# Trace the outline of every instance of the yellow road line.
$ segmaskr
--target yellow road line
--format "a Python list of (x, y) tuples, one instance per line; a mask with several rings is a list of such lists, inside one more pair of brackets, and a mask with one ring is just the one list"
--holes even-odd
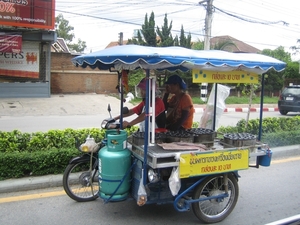
[[(66, 192), (63, 190), (59, 191), (51, 192), (46, 192), (37, 194), (33, 194), (17, 196), (12, 197), (0, 198), (0, 204), (3, 203), (19, 201), (29, 200), (34, 199), (42, 198), (53, 197), (57, 196), (66, 195)], [(83, 189), (79, 191), (76, 192), (79, 193), (84, 192), (87, 190)], [(100, 187), (94, 187), (94, 188), (98, 189)]]
[(291, 157), (282, 159), (272, 160), (271, 159), (271, 164), (275, 164), (289, 162), (296, 161), (300, 160), (300, 156), (296, 157)]
[(8, 197), (4, 198), (0, 198), (0, 203), (5, 203), (19, 201), (29, 200), (33, 199), (42, 198), (58, 196), (62, 195), (66, 195), (65, 191), (63, 189), (62, 191), (48, 192), (36, 194), (24, 195), (20, 196)]

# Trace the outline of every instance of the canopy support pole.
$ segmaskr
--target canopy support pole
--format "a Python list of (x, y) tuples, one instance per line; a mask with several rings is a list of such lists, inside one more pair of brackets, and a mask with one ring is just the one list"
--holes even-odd
[(262, 84), (261, 88), (261, 92), (260, 107), (259, 125), (259, 128), (258, 141), (261, 141), (262, 131), (262, 125), (263, 111), (263, 107), (264, 91), (264, 84), (265, 74), (262, 74), (262, 79), (261, 84)]
[(149, 79), (150, 75), (150, 71), (148, 68), (146, 71), (146, 79), (147, 83), (146, 88), (145, 111), (145, 120), (144, 145), (144, 155), (143, 174), (143, 184), (146, 185), (147, 177), (147, 154), (149, 142), (149, 121), (149, 114), (150, 98), (149, 100), (150, 87), (149, 83), (150, 81)]
[(215, 83), (215, 87), (214, 100), (214, 109), (213, 124), (213, 128), (212, 126), (213, 131), (215, 131), (216, 123), (216, 116), (217, 102), (217, 91), (218, 85), (219, 84)]
[(155, 117), (155, 110), (156, 106), (155, 104), (156, 100), (155, 96), (156, 90), (155, 88), (156, 84), (156, 79), (155, 77), (151, 77), (151, 84), (150, 82), (151, 88), (151, 105), (153, 106), (149, 108), (152, 110), (150, 119), (151, 123), (151, 127), (150, 134), (151, 132), (150, 138), (151, 136), (151, 142), (150, 140), (151, 145), (155, 144), (155, 128), (156, 124)]
[(121, 100), (120, 109), (120, 120), (119, 118), (120, 124), (120, 129), (123, 129), (123, 110), (124, 100), (124, 96), (123, 79), (122, 72), (120, 72), (118, 71), (119, 84), (120, 96), (120, 102)]

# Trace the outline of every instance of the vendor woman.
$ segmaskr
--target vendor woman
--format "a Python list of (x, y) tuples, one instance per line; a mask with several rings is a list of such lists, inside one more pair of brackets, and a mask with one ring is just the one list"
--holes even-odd
[[(171, 75), (165, 83), (166, 87), (166, 91), (163, 98), (167, 114), (166, 115), (166, 128), (173, 131), (183, 129), (187, 129), (192, 128), (193, 120), (194, 109), (192, 100), (190, 95), (184, 92), (187, 87), (185, 82), (180, 76), (176, 75)], [(171, 97), (168, 95), (172, 94)]]
[[(129, 127), (135, 125), (139, 123), (139, 131), (141, 132), (145, 132), (145, 120), (146, 116), (145, 111), (145, 106), (146, 86), (147, 82), (146, 78), (143, 78), (139, 83), (136, 88), (137, 94), (136, 92), (137, 97), (141, 97), (142, 98), (142, 102), (141, 102), (136, 106), (130, 109), (129, 109), (128, 113), (122, 115), (125, 117), (128, 117), (135, 114), (137, 115), (137, 117), (131, 121), (123, 121), (123, 127)], [(165, 121), (166, 117), (165, 112), (165, 107), (163, 102), (161, 98), (157, 97), (155, 97), (155, 128), (165, 128)], [(114, 118), (116, 120), (120, 118), (120, 116), (118, 116)], [(157, 89), (157, 85), (155, 83), (155, 89)], [(152, 92), (152, 84), (151, 87), (150, 85), (151, 89), (150, 91)], [(151, 122), (149, 126), (150, 128), (151, 126)]]

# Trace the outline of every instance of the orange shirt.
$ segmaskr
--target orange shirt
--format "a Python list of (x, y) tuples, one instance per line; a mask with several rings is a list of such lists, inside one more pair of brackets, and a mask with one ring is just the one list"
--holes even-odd
[(182, 111), (184, 109), (189, 108), (188, 118), (186, 119), (182, 125), (185, 129), (188, 129), (192, 127), (193, 121), (194, 109), (191, 97), (187, 94), (185, 93), (184, 92), (178, 101), (175, 96), (172, 96), (168, 103), (169, 105), (167, 112), (167, 127), (169, 123), (170, 124), (176, 123), (181, 117)]

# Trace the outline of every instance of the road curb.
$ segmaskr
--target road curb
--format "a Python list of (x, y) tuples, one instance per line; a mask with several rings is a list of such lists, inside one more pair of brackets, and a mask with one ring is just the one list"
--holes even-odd
[(15, 179), (10, 179), (2, 181), (0, 181), (0, 193), (6, 193), (13, 192), (26, 191), (45, 188), (58, 187), (62, 186), (62, 180), (63, 174), (58, 174), (60, 175), (50, 175), (35, 177), (30, 177)]
[(295, 156), (300, 156), (300, 145), (291, 145), (289, 146), (284, 146), (273, 148), (271, 148), (272, 153), (273, 151), (272, 158), (278, 159), (287, 158)]

